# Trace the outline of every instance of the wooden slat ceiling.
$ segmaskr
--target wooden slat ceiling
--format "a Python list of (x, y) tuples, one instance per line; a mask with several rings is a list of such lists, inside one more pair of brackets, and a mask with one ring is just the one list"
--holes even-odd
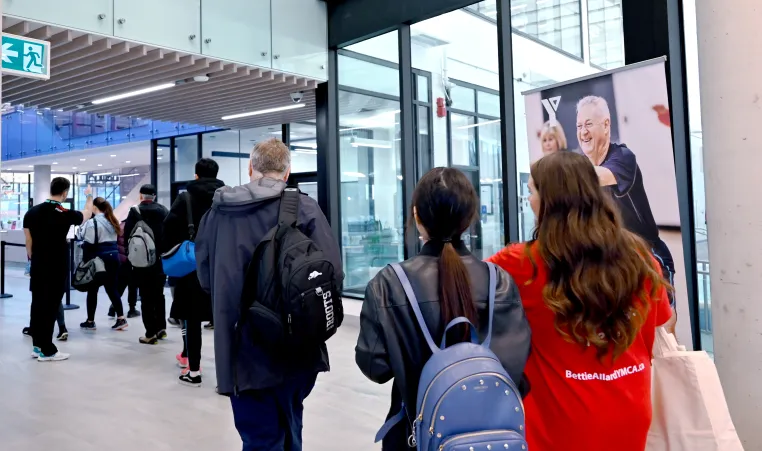
[[(2, 102), (11, 104), (72, 111), (72, 110), (239, 129), (311, 120), (315, 118), (315, 101), (314, 90), (318, 82), (312, 79), (257, 68), (198, 55), (192, 55), (142, 44), (4, 17), (3, 32), (51, 41), (51, 79), (44, 81), (5, 75), (2, 79)], [(288, 94), (303, 90), (305, 107), (293, 110), (226, 121), (221, 120), (221, 116), (266, 109), (293, 104)], [(96, 99), (181, 80), (191, 80), (169, 89), (99, 105), (82, 106)], [(209, 76), (207, 82), (193, 82), (193, 76)]]

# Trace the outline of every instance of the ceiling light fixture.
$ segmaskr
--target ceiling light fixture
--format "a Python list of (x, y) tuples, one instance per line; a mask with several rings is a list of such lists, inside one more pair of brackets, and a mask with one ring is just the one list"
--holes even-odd
[(261, 110), (250, 112), (224, 116), (220, 119), (225, 120), (229, 120), (247, 117), (266, 114), (295, 109), (302, 108), (307, 104), (301, 103), (296, 104), (273, 108)]
[(125, 161), (126, 164), (128, 164), (132, 162), (128, 160), (129, 161)]
[(99, 167), (100, 167), (104, 166), (101, 164), (96, 165)]
[(52, 162), (53, 165), (57, 165), (59, 163), (57, 162)]
[(109, 156), (112, 157), (112, 158), (117, 156), (115, 155), (112, 154), (112, 155)]
[(92, 176), (103, 176), (110, 175), (113, 173), (111, 172), (103, 172), (105, 173), (100, 173), (92, 174)]
[(120, 174), (119, 177), (130, 177), (139, 176), (142, 174), (136, 173), (132, 173), (130, 174)]
[(72, 169), (75, 170), (78, 168), (75, 166), (73, 166)]
[(142, 89), (128, 92), (112, 96), (94, 100), (91, 103), (94, 105), (98, 105), (127, 98), (150, 93), (170, 88), (176, 85), (175, 81), (170, 83), (166, 83), (147, 88)]
[(84, 161), (83, 162), (87, 160), (85, 158), (81, 158), (80, 161)]

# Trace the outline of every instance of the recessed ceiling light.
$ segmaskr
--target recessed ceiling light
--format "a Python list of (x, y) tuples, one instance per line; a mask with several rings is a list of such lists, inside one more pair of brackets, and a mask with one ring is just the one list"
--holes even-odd
[(84, 161), (83, 162), (87, 160), (85, 158), (81, 158), (80, 161)]
[(104, 166), (101, 164), (96, 165), (99, 167), (100, 167)]
[(33, 165), (29, 165), (26, 167), (33, 168)]
[(126, 164), (128, 164), (132, 162), (128, 160), (129, 161), (125, 161)]
[(112, 157), (112, 158), (117, 156), (115, 155), (112, 154), (112, 155), (109, 156)]
[(159, 85), (129, 92), (112, 96), (94, 100), (91, 102), (93, 105), (97, 105), (109, 102), (120, 100), (131, 97), (167, 89), (175, 86), (174, 82), (166, 83)]
[(77, 169), (77, 167), (75, 166), (73, 166), (72, 169)]
[(53, 165), (57, 165), (59, 163), (57, 162), (52, 162)]
[(260, 115), (283, 111), (295, 109), (304, 107), (306, 104), (302, 103), (267, 109), (244, 113), (236, 114), (221, 117), (222, 120), (229, 120), (258, 115)]

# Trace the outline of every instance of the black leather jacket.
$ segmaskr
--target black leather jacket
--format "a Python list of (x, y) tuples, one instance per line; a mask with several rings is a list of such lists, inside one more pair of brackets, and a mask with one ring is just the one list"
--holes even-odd
[[(374, 382), (382, 384), (394, 378), (389, 416), (399, 413), (403, 394), (410, 423), (397, 425), (384, 440), (383, 450), (405, 449), (411, 423), (415, 416), (416, 395), (421, 371), (431, 354), (400, 283), (391, 267), (386, 267), (376, 275), (367, 287), (361, 314), (361, 328), (356, 349), (356, 363), (363, 373)], [(531, 333), (521, 302), (518, 289), (509, 275), (498, 267), (498, 272), (491, 348), (515, 382), (521, 385), (524, 366), (529, 353)], [(428, 242), (419, 255), (401, 263), (418, 299), (423, 316), (436, 343), (441, 339), (445, 325), (440, 317), (438, 259), (442, 249), (442, 243)], [(457, 243), (456, 248), (468, 270), (479, 316), (479, 338), (484, 340), (487, 329), (487, 302), (489, 286), (489, 275), (487, 265), (472, 255), (462, 243)]]

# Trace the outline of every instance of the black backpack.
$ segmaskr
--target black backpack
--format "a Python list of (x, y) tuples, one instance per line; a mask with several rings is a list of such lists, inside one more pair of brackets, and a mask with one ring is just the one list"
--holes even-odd
[(294, 351), (313, 349), (333, 336), (343, 320), (343, 307), (334, 265), (311, 239), (304, 235), (297, 227), (300, 192), (297, 188), (286, 187), (281, 196), (278, 224), (268, 232), (256, 248), (246, 273), (241, 302), (241, 320), (238, 326), (240, 339), (241, 327), (248, 323), (255, 345), (274, 351), (286, 349)]

